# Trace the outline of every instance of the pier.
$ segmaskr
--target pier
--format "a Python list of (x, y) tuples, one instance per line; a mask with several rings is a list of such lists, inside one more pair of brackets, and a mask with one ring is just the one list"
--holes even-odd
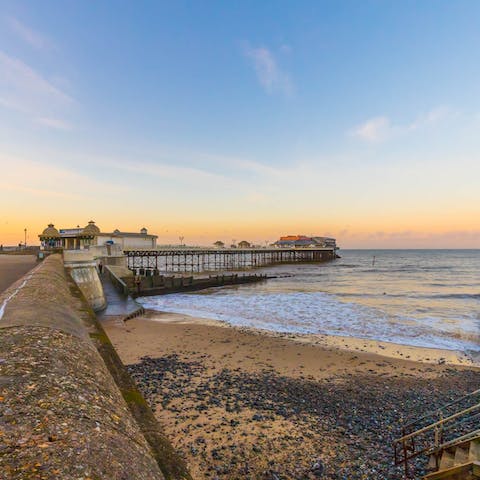
[(171, 272), (200, 272), (234, 270), (264, 267), (281, 264), (296, 263), (315, 263), (325, 262), (336, 258), (335, 248), (280, 248), (236, 249), (174, 248), (139, 250), (141, 249), (124, 250), (127, 260), (127, 267), (136, 273), (143, 271), (154, 271), (162, 273)]

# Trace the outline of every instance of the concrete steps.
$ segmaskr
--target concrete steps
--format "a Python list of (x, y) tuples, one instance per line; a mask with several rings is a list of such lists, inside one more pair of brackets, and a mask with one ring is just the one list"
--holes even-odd
[(476, 438), (478, 439), (475, 439), (470, 442), (469, 451), (469, 461), (473, 461), (478, 460), (480, 459), (480, 438)]
[(425, 476), (423, 480), (467, 480), (480, 479), (480, 437), (475, 438), (451, 447), (445, 449), (441, 452), (438, 464), (438, 471), (437, 468), (437, 459), (434, 454), (430, 457), (429, 468), (436, 470), (436, 471)]
[(452, 467), (446, 470), (436, 472), (428, 475), (424, 477), (424, 480), (475, 480), (480, 478), (480, 462), (471, 462), (464, 465), (460, 465)]

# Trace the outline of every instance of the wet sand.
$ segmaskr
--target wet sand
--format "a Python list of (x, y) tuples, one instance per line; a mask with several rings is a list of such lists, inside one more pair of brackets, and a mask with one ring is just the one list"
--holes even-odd
[(175, 446), (184, 453), (195, 479), (307, 479), (311, 478), (348, 479), (401, 479), (401, 471), (392, 466), (391, 440), (398, 434), (398, 422), (401, 415), (420, 415), (480, 386), (479, 370), (468, 363), (467, 357), (446, 351), (398, 346), (347, 338), (321, 336), (309, 337), (281, 336), (225, 326), (216, 322), (197, 319), (182, 315), (147, 312), (146, 316), (123, 323), (116, 321), (104, 325), (119, 354), (165, 427)]
[(33, 255), (16, 255), (0, 254), (0, 292), (2, 292), (8, 288), (12, 284), (19, 279), (36, 265), (36, 257)]

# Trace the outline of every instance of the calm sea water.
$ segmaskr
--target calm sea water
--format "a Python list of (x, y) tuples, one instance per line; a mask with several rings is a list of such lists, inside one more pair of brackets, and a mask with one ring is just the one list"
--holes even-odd
[(212, 289), (196, 293), (178, 294), (138, 299), (148, 308), (225, 321), (233, 325), (253, 327), (283, 332), (326, 334), (358, 337), (412, 345), (460, 350), (480, 350), (480, 250), (340, 250), (341, 259), (326, 264), (284, 265), (263, 270), (279, 277), (259, 284)]

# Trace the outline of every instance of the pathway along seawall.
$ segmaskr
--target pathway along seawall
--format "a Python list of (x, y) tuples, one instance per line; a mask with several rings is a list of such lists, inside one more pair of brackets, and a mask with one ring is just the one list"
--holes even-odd
[(17, 479), (71, 479), (148, 480), (191, 479), (184, 464), (163, 434), (151, 411), (133, 383), (83, 295), (66, 272), (60, 255), (53, 255), (14, 284), (0, 296), (0, 478)]

